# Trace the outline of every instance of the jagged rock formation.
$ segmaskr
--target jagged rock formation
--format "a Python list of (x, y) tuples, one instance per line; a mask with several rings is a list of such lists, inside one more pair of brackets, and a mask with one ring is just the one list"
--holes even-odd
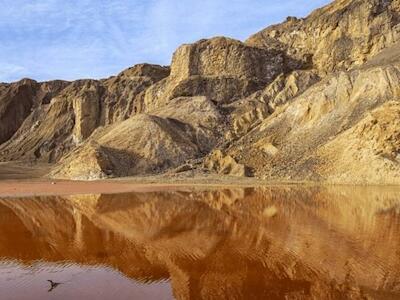
[(245, 176), (249, 173), (245, 166), (236, 162), (232, 157), (228, 155), (224, 155), (220, 150), (216, 150), (211, 153), (204, 161), (204, 167), (209, 170), (216, 172), (219, 174), (238, 176)]
[(181, 46), (173, 55), (171, 70), (171, 76), (148, 90), (145, 97), (146, 111), (150, 111), (155, 107), (167, 104), (170, 99), (182, 96), (208, 95), (215, 103), (229, 103), (249, 95), (269, 83), (285, 70), (284, 57), (283, 53), (266, 49), (261, 49), (257, 47), (247, 46), (239, 41), (220, 37), (207, 40), (202, 40), (194, 44)]
[(66, 83), (61, 81), (57, 81), (42, 83), (41, 84), (29, 79), (24, 79), (19, 82), (12, 84), (0, 84), (0, 144), (10, 139), (30, 114), (33, 109), (43, 104), (47, 104), (50, 99), (58, 94), (66, 85)]
[[(319, 173), (326, 176), (330, 180), (340, 182), (344, 181), (348, 182), (377, 183), (398, 183), (393, 178), (399, 178), (400, 172), (398, 165), (400, 158), (400, 103), (392, 101), (386, 103), (370, 113), (355, 126), (340, 134), (334, 139), (319, 149), (319, 156), (322, 162), (320, 167)], [(380, 171), (385, 169), (385, 173)]]
[[(228, 154), (239, 158), (239, 162), (245, 162), (261, 176), (276, 179), (284, 178), (293, 180), (328, 180), (337, 182), (399, 183), (398, 178), (389, 168), (399, 170), (399, 162), (394, 154), (391, 159), (381, 153), (371, 152), (363, 162), (359, 161), (354, 164), (355, 160), (347, 151), (347, 147), (339, 147), (335, 140), (342, 139), (341, 133), (355, 126), (370, 112), (376, 108), (382, 106), (382, 110), (389, 110), (392, 106), (384, 104), (390, 101), (399, 99), (400, 75), (398, 64), (390, 64), (383, 67), (373, 67), (347, 72), (341, 72), (327, 77), (310, 88), (292, 102), (280, 107), (251, 132), (230, 147)], [(359, 169), (371, 167), (368, 162), (376, 159), (383, 161), (381, 167), (385, 176), (379, 175), (382, 179), (378, 181), (376, 176), (371, 176), (375, 169), (360, 177)], [(332, 169), (330, 174), (320, 169), (331, 164), (340, 157), (347, 157), (347, 162), (343, 162), (345, 166), (341, 171)], [(391, 141), (383, 138), (376, 141), (385, 149)], [(326, 152), (330, 147), (331, 156), (321, 156), (320, 147)], [(380, 133), (383, 137), (389, 128), (385, 127)], [(353, 137), (343, 143), (353, 142)], [(392, 149), (393, 153), (400, 150), (400, 148)], [(346, 177), (341, 176), (343, 171), (347, 173)], [(365, 139), (366, 143), (372, 143), (372, 141)]]
[(87, 142), (69, 154), (60, 162), (61, 166), (56, 168), (52, 174), (57, 177), (70, 177), (82, 179), (89, 179), (104, 178), (108, 176), (116, 176), (141, 175), (159, 173), (173, 167), (179, 166), (189, 160), (201, 157), (208, 153), (216, 144), (219, 136), (217, 127), (222, 117), (211, 101), (204, 97), (175, 98), (166, 109), (152, 111), (152, 115), (144, 114), (139, 114), (124, 121), (98, 130)]
[[(117, 76), (104, 81), (88, 80), (81, 80), (70, 83), (63, 82), (63, 89), (58, 93), (53, 90), (54, 82), (45, 83), (52, 94), (43, 98), (47, 101), (37, 102), (36, 107), (28, 106), (28, 112), (24, 113), (25, 118), (13, 137), (0, 146), (0, 157), (2, 161), (15, 160), (38, 160), (53, 163), (58, 161), (65, 155), (87, 139), (93, 133), (96, 128), (124, 120), (137, 113), (140, 108), (143, 90), (169, 74), (169, 68), (150, 65), (138, 65), (121, 73)], [(5, 104), (11, 101), (9, 96), (5, 94), (0, 102)], [(8, 118), (0, 122), (0, 126), (9, 126)], [(15, 83), (17, 87), (25, 82)], [(26, 96), (31, 101), (36, 100)]]
[(400, 2), (396, 0), (337, 0), (325, 7), (317, 10), (305, 19), (299, 19), (292, 17), (288, 17), (287, 21), (278, 25), (271, 26), (249, 38), (246, 42), (249, 45), (270, 49), (275, 49), (286, 52), (288, 56), (303, 62), (304, 66), (311, 66), (324, 73), (336, 70), (345, 70), (364, 63), (383, 49), (392, 45), (400, 40)]
[[(209, 165), (215, 153), (221, 153), (248, 171), (237, 173), (249, 174), (271, 180), (308, 180), (341, 183), (399, 183), (400, 162), (397, 141), (397, 123), (386, 120), (395, 118), (395, 108), (400, 96), (400, 0), (337, 0), (301, 20), (290, 16), (286, 22), (269, 27), (252, 36), (245, 42), (219, 37), (182, 46), (174, 53), (171, 68), (144, 64), (124, 71), (117, 76), (103, 80), (83, 80), (70, 83), (62, 82), (38, 83), (26, 79), (18, 83), (0, 85), (0, 155), (1, 161), (22, 160), (56, 163), (51, 176), (74, 178), (101, 178), (109, 176), (143, 175), (186, 170), (198, 172), (208, 171), (226, 173), (226, 169)], [(371, 113), (377, 115), (381, 130), (371, 129), (374, 135), (373, 141), (358, 134)]]
[(252, 94), (248, 97), (238, 101), (236, 101), (225, 107), (231, 111), (230, 116), (232, 126), (228, 136), (239, 138), (244, 135), (272, 113), (279, 106), (286, 103), (298, 95), (302, 94), (307, 88), (319, 81), (319, 77), (314, 70), (309, 71), (294, 71), (288, 74), (281, 74), (270, 84), (263, 89)]

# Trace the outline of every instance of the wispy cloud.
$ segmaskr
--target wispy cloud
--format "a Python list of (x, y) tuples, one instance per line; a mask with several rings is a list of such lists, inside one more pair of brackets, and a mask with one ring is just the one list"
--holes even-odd
[(317, 0), (312, 1), (288, 0), (277, 1), (267, 0), (204, 0), (200, 1), (186, 0), (82, 0), (76, 1), (54, 0), (0, 0), (0, 81), (14, 81), (26, 76), (41, 80), (58, 78), (65, 79), (72, 79), (92, 77), (96, 78), (109, 76), (135, 63), (146, 62), (169, 64), (172, 53), (180, 44), (194, 41), (206, 37), (221, 35), (242, 39), (270, 24), (281, 21), (288, 15), (304, 16), (313, 9), (331, 1)]
[(2, 81), (1, 78), (19, 78), (23, 77), (23, 76), (26, 71), (24, 67), (7, 63), (3, 62), (0, 62), (0, 81)]

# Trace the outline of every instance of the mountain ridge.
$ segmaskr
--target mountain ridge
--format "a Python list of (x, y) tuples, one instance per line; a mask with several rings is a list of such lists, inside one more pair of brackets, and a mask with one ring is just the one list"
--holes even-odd
[(400, 126), (397, 122), (400, 88), (400, 0), (337, 0), (301, 19), (290, 17), (283, 23), (270, 26), (248, 38), (245, 42), (223, 37), (205, 39), (179, 47), (173, 55), (171, 66), (165, 67), (148, 64), (137, 65), (109, 78), (98, 80), (59, 81), (40, 83), (27, 79), (11, 84), (0, 84), (0, 161), (44, 162), (55, 164), (48, 176), (61, 178), (86, 179), (163, 174), (167, 176), (195, 176), (199, 174), (217, 173), (222, 175), (249, 176), (280, 181), (304, 180), (340, 183), (400, 184)]

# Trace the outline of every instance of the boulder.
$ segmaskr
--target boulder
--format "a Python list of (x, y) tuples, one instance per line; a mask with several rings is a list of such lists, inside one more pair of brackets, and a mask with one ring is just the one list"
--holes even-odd
[(215, 172), (219, 174), (226, 175), (242, 177), (248, 176), (248, 172), (247, 167), (243, 165), (236, 162), (234, 158), (229, 155), (224, 155), (221, 150), (215, 150), (205, 159), (204, 164), (204, 168), (211, 171)]

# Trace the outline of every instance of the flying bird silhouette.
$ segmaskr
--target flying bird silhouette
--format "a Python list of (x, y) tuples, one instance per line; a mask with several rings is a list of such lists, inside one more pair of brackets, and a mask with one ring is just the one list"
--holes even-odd
[(53, 291), (55, 288), (62, 284), (62, 283), (53, 282), (52, 280), (47, 280), (50, 284), (51, 285), (49, 290), (47, 291), (49, 292)]

